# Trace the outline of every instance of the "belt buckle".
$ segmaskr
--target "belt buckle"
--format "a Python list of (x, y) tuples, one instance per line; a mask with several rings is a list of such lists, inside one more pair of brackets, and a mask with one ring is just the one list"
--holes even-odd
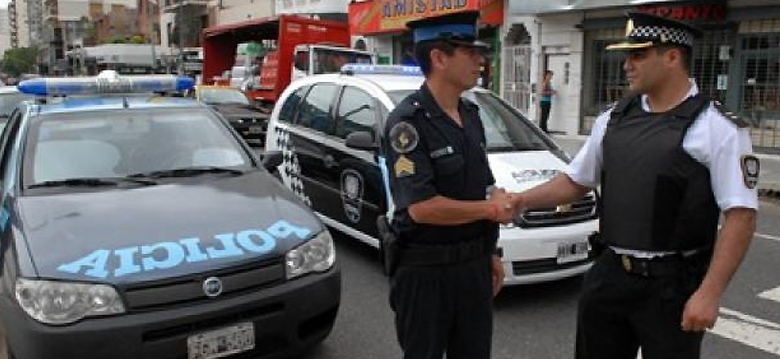
[(629, 256), (625, 254), (621, 254), (621, 262), (624, 269), (628, 272), (632, 272), (632, 266), (631, 261)]

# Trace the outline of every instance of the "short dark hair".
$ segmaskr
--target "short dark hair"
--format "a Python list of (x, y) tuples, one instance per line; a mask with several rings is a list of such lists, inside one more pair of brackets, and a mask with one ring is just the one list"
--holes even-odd
[(552, 70), (545, 70), (544, 73), (544, 75), (549, 75), (547, 74), (551, 75), (554, 74)]
[(681, 55), (683, 67), (689, 75), (691, 74), (692, 64), (692, 48), (685, 46), (680, 46), (672, 44), (663, 44), (655, 46), (658, 53), (661, 54), (673, 49), (678, 49)]
[(456, 46), (449, 42), (441, 40), (437, 40), (433, 41), (424, 41), (416, 44), (414, 48), (414, 56), (422, 72), (427, 77), (431, 71), (431, 60), (430, 55), (433, 50), (439, 50), (445, 53), (446, 55), (451, 56), (455, 53)]

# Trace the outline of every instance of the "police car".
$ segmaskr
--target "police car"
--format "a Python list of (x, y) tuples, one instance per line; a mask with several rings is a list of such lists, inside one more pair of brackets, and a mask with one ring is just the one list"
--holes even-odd
[[(400, 101), (420, 87), (424, 80), (418, 67), (390, 66), (346, 65), (340, 74), (317, 75), (297, 81), (285, 90), (271, 116), (265, 148), (267, 152), (280, 151), (285, 159), (277, 171), (283, 183), (314, 209), (326, 224), (350, 236), (379, 248), (376, 220), (379, 215), (392, 214), (393, 207), (390, 199), (387, 166), (379, 145), (387, 115)], [(595, 194), (591, 193), (581, 200), (566, 206), (524, 212), (513, 224), (501, 226), (499, 244), (506, 271), (505, 284), (518, 284), (555, 280), (580, 274), (586, 271), (592, 261), (587, 237), (597, 232), (596, 203)], [(484, 89), (474, 88), (463, 95), (478, 105), (486, 133), (488, 158), (498, 185), (510, 191), (520, 191), (537, 185), (553, 177), (565, 169), (568, 158), (543, 132), (491, 92)]]
[[(0, 138), (0, 171), (2, 182), (0, 217), (2, 264), (0, 299), (0, 325), (8, 358), (216, 358), (236, 354), (241, 358), (285, 356), (321, 341), (331, 330), (340, 302), (340, 275), (330, 234), (314, 214), (262, 167), (279, 165), (269, 156), (260, 161), (221, 116), (195, 100), (154, 95), (153, 91), (185, 90), (193, 85), (192, 79), (172, 76), (123, 77), (110, 72), (94, 78), (39, 78), (19, 83), (19, 89), (38, 98), (18, 105)], [(146, 94), (127, 94), (136, 90)]]

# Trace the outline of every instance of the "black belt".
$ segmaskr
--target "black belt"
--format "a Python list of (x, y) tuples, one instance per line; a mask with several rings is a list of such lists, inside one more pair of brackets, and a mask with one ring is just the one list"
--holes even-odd
[(404, 244), (400, 251), (399, 265), (404, 266), (439, 266), (465, 262), (487, 254), (485, 247), (485, 239), (477, 239), (464, 242), (441, 244), (414, 244), (408, 243)]
[(699, 250), (689, 251), (690, 255), (684, 255), (680, 254), (668, 255), (659, 257), (647, 258), (636, 257), (629, 254), (619, 254), (610, 249), (616, 256), (621, 266), (626, 272), (645, 277), (661, 277), (679, 274), (684, 268), (686, 258), (698, 255), (706, 252), (706, 247)]

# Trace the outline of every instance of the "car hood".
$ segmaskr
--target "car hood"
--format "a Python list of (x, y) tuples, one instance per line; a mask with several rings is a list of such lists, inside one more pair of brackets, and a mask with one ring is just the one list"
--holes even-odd
[(488, 160), (496, 182), (496, 186), (506, 189), (508, 191), (522, 191), (538, 185), (554, 177), (558, 174), (564, 172), (567, 166), (559, 157), (548, 151), (544, 150), (538, 151), (528, 151), (501, 153), (492, 153), (488, 154)]
[(215, 105), (211, 105), (215, 110), (221, 114), (226, 117), (265, 117), (263, 113), (255, 110), (248, 106), (239, 104), (219, 104)]
[(250, 263), (254, 261), (277, 260), (291, 249), (321, 232), (324, 228), (315, 215), (269, 174), (260, 170), (236, 177), (204, 176), (181, 182), (131, 189), (95, 192), (21, 197), (18, 203), (22, 228), (37, 275), (42, 278), (81, 280), (123, 284), (168, 278)]

